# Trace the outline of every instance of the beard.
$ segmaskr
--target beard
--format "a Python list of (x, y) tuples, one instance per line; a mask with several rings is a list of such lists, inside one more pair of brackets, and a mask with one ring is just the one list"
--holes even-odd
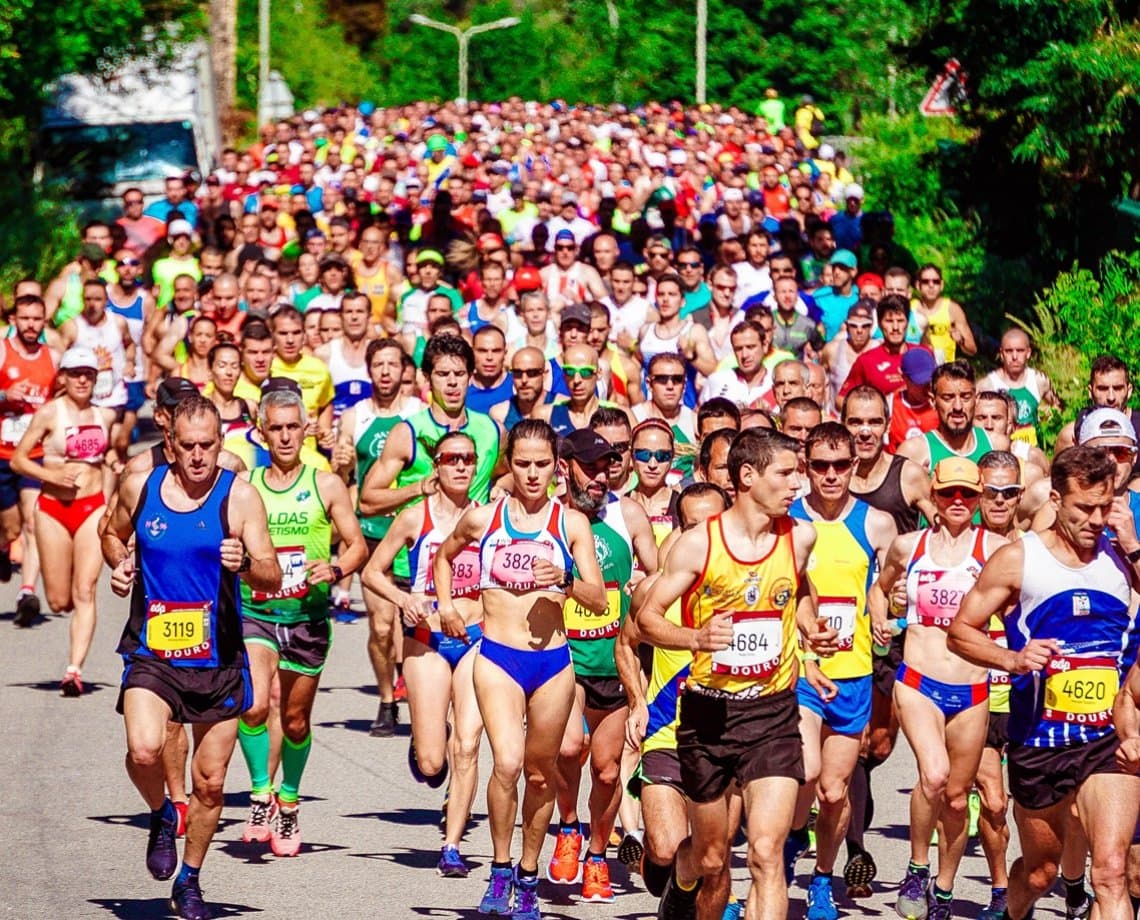
[(572, 472), (568, 479), (569, 494), (573, 505), (576, 509), (589, 517), (595, 516), (605, 504), (608, 496), (605, 490), (599, 495), (592, 494), (589, 490), (589, 485), (580, 488)]

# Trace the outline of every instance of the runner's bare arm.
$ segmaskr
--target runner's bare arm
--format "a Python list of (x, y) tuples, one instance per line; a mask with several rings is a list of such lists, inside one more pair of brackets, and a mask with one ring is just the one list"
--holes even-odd
[(951, 301), (950, 306), (950, 312), (953, 336), (962, 352), (970, 356), (976, 355), (977, 347), (973, 333), (963, 308), (958, 303)]
[(446, 614), (457, 615), (451, 594), (452, 582), (451, 562), (467, 545), (477, 540), (484, 532), (494, 511), (494, 505), (486, 505), (478, 507), (470, 508), (463, 513), (452, 532), (439, 547), (433, 565), (432, 574), (435, 582), (437, 603), (441, 618)]
[(630, 536), (635, 557), (644, 573), (651, 573), (658, 570), (658, 549), (647, 514), (639, 504), (631, 499), (623, 497), (620, 506)]
[(429, 481), (435, 479), (434, 475), (398, 488), (391, 488), (392, 483), (412, 459), (414, 447), (412, 430), (409, 424), (401, 422), (392, 429), (386, 441), (381, 455), (372, 466), (360, 487), (359, 502), (361, 513), (367, 516), (390, 513), (416, 498), (432, 491)]
[[(228, 513), (231, 538), (240, 542), (244, 551), (243, 555), (248, 558), (248, 569), (240, 574), (242, 578), (251, 589), (267, 592), (280, 590), (282, 574), (276, 551), (268, 530), (267, 513), (262, 499), (252, 485), (240, 479), (233, 482), (229, 498)], [(239, 559), (239, 566), (232, 568), (227, 564), (229, 560), (223, 554), (223, 566), (237, 572), (245, 560)]]
[(355, 407), (349, 407), (340, 418), (337, 439), (332, 456), (332, 469), (343, 481), (347, 482), (356, 465), (354, 435), (356, 419), (356, 412)]
[(793, 537), (797, 567), (796, 622), (800, 633), (809, 649), (819, 655), (830, 656), (837, 650), (838, 631), (830, 625), (819, 626), (817, 595), (814, 586), (807, 574), (807, 564), (816, 543), (816, 533), (813, 523), (796, 519), (794, 523)]
[(397, 587), (388, 575), (394, 560), (401, 549), (411, 546), (423, 520), (421, 508), (417, 505), (403, 510), (397, 516), (361, 571), (361, 580), (364, 586), (399, 608), (406, 614), (409, 607), (411, 595)]
[[(928, 470), (920, 463), (912, 460), (904, 465), (900, 478), (904, 497), (909, 505), (917, 509), (925, 517), (928, 522), (934, 522), (937, 512), (930, 495), (930, 479)], [(927, 463), (929, 459), (929, 452), (923, 438), (923, 448), (926, 452), (925, 456)]]
[(142, 487), (150, 472), (127, 473), (121, 479), (116, 499), (110, 503), (100, 524), (102, 553), (107, 565), (113, 570), (117, 569), (123, 561), (131, 559), (127, 544), (133, 530), (132, 520)]
[(905, 574), (907, 561), (918, 538), (918, 533), (909, 533), (898, 536), (891, 544), (881, 566), (879, 578), (868, 589), (867, 607), (871, 617), (872, 627), (876, 640), (884, 645), (888, 644), (890, 637), (888, 622), (890, 607), (890, 595), (896, 581)]
[[(600, 614), (607, 610), (608, 600), (595, 548), (594, 536), (588, 520), (582, 513), (568, 508), (565, 513), (565, 522), (571, 555), (578, 572), (565, 593), (580, 605), (593, 613)], [(538, 568), (533, 570), (537, 581)], [(545, 560), (535, 560), (537, 566)], [(558, 577), (562, 577), (560, 569)]]
[(929, 446), (924, 435), (919, 435), (905, 439), (895, 453), (917, 464), (925, 471), (929, 472), (930, 460)]
[(1140, 664), (1134, 663), (1128, 673), (1124, 685), (1117, 695), (1113, 710), (1113, 721), (1116, 733), (1120, 740), (1120, 746), (1117, 753), (1117, 762), (1121, 768), (1132, 774), (1140, 771), (1140, 713), (1137, 703), (1140, 698)]
[(866, 529), (871, 545), (875, 552), (877, 561), (881, 568), (891, 545), (898, 535), (897, 526), (893, 518), (888, 513), (872, 508), (868, 510), (866, 521)]

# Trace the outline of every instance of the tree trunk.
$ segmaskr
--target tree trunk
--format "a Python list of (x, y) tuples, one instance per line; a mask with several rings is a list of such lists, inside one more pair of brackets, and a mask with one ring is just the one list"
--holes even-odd
[(209, 27), (211, 62), (213, 71), (218, 111), (225, 142), (233, 141), (235, 129), (233, 116), (236, 88), (236, 30), (237, 8), (236, 0), (209, 0)]

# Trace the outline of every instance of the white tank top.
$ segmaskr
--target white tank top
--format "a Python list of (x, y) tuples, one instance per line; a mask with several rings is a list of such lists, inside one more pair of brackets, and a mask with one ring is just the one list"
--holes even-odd
[(927, 540), (933, 530), (922, 530), (907, 566), (906, 583), (908, 625), (920, 625), (948, 630), (958, 612), (961, 602), (975, 583), (986, 560), (985, 541), (986, 530), (980, 528), (971, 528), (975, 536), (971, 552), (958, 564), (948, 568), (935, 562), (927, 551)]
[(647, 369), (652, 358), (658, 354), (667, 353), (673, 354), (680, 353), (680, 343), (690, 330), (693, 324), (692, 320), (685, 320), (680, 329), (675, 335), (667, 337), (660, 336), (657, 331), (658, 324), (654, 323), (645, 328), (639, 343), (639, 348), (644, 360), (644, 365)]
[(145, 381), (146, 373), (146, 357), (142, 348), (142, 338), (145, 324), (144, 309), (144, 293), (138, 293), (134, 299), (126, 304), (120, 304), (111, 297), (108, 290), (108, 312), (114, 313), (124, 318), (136, 349), (135, 368), (135, 381)]
[[(432, 566), (439, 547), (454, 529), (452, 525), (440, 528), (434, 521), (431, 514), (430, 498), (422, 502), (423, 520), (420, 533), (409, 552), (409, 562), (411, 574), (411, 592), (435, 596), (435, 587)], [(452, 597), (478, 598), (480, 591), (479, 546), (469, 543), (452, 561)]]
[(102, 407), (118, 407), (127, 403), (127, 392), (123, 375), (126, 364), (125, 350), (118, 324), (113, 320), (114, 314), (108, 311), (99, 325), (92, 325), (81, 314), (74, 317), (77, 329), (75, 345), (91, 349), (97, 358), (98, 372), (92, 400), (94, 405)]
[[(521, 532), (510, 523), (507, 496), (495, 502), (492, 517), (479, 543), (480, 588), (516, 591), (530, 591), (537, 590), (530, 572), (534, 559), (544, 559), (567, 571), (572, 569), (573, 561), (569, 551), (562, 506), (556, 502), (550, 502), (547, 520), (540, 530), (533, 532)], [(559, 585), (542, 589), (550, 592), (565, 593)]]
[(850, 351), (848, 344), (845, 340), (836, 350), (835, 359), (828, 369), (828, 374), (833, 395), (837, 395), (844, 384), (856, 359), (849, 357)]
[(549, 266), (551, 270), (544, 283), (544, 290), (552, 307), (556, 309), (560, 309), (570, 304), (584, 302), (587, 296), (587, 287), (580, 277), (583, 268), (582, 263), (574, 262), (566, 272), (554, 265)]

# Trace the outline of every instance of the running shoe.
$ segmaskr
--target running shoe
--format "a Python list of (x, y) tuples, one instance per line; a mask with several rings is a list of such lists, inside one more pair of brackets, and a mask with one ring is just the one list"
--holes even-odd
[(993, 889), (991, 893), (991, 900), (988, 906), (979, 913), (978, 920), (1001, 920), (1005, 912), (1007, 900), (1007, 893), (1006, 889)]
[(469, 871), (456, 846), (452, 845), (445, 845), (441, 850), (441, 854), (437, 866), (437, 872), (441, 877), (450, 878), (467, 878)]
[(407, 690), (404, 677), (401, 674), (397, 679), (393, 689), (393, 700), (396, 702), (403, 702), (407, 700)]
[(271, 834), (270, 841), (272, 853), (279, 857), (294, 857), (298, 855), (300, 850), (302, 841), (299, 826), (299, 805), (295, 803), (291, 806), (282, 806), (279, 801), (275, 820), (271, 825)]
[(583, 878), (581, 896), (582, 901), (597, 903), (612, 903), (615, 899), (609, 876), (608, 865), (605, 859), (594, 859), (588, 857), (583, 865)]
[(721, 920), (742, 920), (744, 905), (734, 897), (730, 895), (729, 899), (722, 914)]
[(515, 905), (511, 916), (516, 920), (541, 920), (541, 916), (537, 894), (538, 880), (535, 876), (523, 879), (516, 872), (514, 877), (515, 893)]
[(10, 551), (10, 546), (5, 546), (0, 551), (0, 582), (6, 583), (10, 582), (13, 573), (13, 569)]
[(492, 868), (487, 889), (478, 907), (478, 913), (488, 915), (510, 916), (512, 895), (514, 888), (514, 873), (512, 868)]
[(188, 810), (188, 802), (177, 801), (172, 803), (178, 815), (177, 836), (180, 838), (185, 836)]
[(572, 885), (581, 881), (582, 873), (581, 855), (583, 843), (583, 835), (578, 831), (570, 831), (560, 830), (556, 837), (554, 853), (547, 867), (546, 876), (551, 883), (561, 885)]
[(952, 909), (953, 901), (949, 898), (944, 899), (935, 897), (932, 894), (929, 900), (929, 908), (927, 916), (927, 920), (951, 920), (953, 913)]
[(151, 814), (146, 854), (146, 865), (149, 872), (156, 880), (163, 881), (172, 877), (177, 869), (178, 859), (176, 840), (178, 819), (172, 804), (167, 800), (159, 811)]
[(809, 841), (807, 828), (790, 832), (784, 843), (783, 853), (786, 881), (788, 885), (792, 885), (795, 875), (795, 862), (807, 852)]
[(674, 872), (671, 871), (658, 907), (657, 920), (696, 920), (696, 896), (699, 889), (699, 883), (691, 892), (685, 892), (677, 885)]
[(271, 794), (257, 795), (250, 795), (250, 812), (242, 834), (242, 841), (246, 843), (256, 842), (261, 843), (269, 842), (272, 835), (271, 828), (274, 817), (276, 803), (274, 798)]
[(967, 801), (968, 811), (968, 838), (976, 838), (979, 834), (979, 826), (981, 810), (981, 801), (979, 792), (975, 789), (971, 789), (968, 795)]
[(639, 870), (644, 853), (644, 847), (640, 831), (625, 834), (618, 847), (617, 853), (619, 861), (630, 870)]
[(21, 628), (30, 627), (40, 613), (41, 607), (39, 599), (34, 593), (27, 592), (20, 595), (17, 601), (14, 625)]
[(60, 683), (60, 696), (68, 698), (78, 698), (83, 694), (84, 690), (80, 672), (69, 668)]
[(181, 884), (176, 882), (173, 888), (170, 901), (170, 909), (175, 916), (187, 920), (210, 920), (213, 915), (203, 900), (202, 893), (198, 881), (194, 881)]
[(872, 891), (870, 883), (877, 877), (877, 867), (871, 855), (866, 850), (861, 850), (850, 857), (844, 869), (843, 877), (847, 888), (847, 898), (856, 899), (871, 897)]
[(1092, 905), (1092, 898), (1088, 897), (1087, 892), (1084, 901), (1080, 904), (1075, 906), (1071, 906), (1066, 902), (1066, 907), (1065, 912), (1066, 920), (1087, 920), (1090, 914)]
[(369, 733), (374, 737), (390, 737), (396, 733), (396, 727), (398, 723), (398, 714), (396, 702), (386, 703), (381, 701), (376, 719), (371, 725)]
[(834, 903), (832, 888), (832, 880), (830, 876), (814, 875), (810, 883), (806, 895), (806, 920), (838, 920), (838, 911)]
[(925, 868), (920, 871), (915, 871), (909, 865), (906, 874), (900, 887), (895, 911), (905, 920), (926, 920), (929, 907), (928, 901), (929, 873), (929, 868)]

